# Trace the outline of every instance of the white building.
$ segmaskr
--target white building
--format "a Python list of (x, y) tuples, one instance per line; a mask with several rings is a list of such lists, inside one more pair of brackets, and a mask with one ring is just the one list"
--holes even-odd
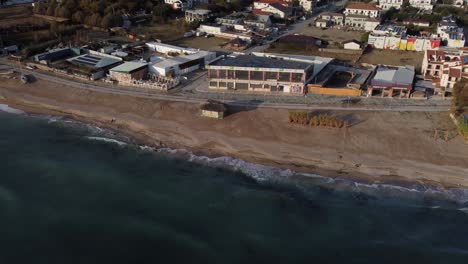
[(343, 48), (349, 50), (361, 50), (361, 43), (355, 40), (349, 40), (351, 41), (347, 41), (343, 42)]
[(165, 54), (160, 56), (152, 56), (150, 59), (150, 63), (147, 68), (149, 72), (160, 76), (171, 77), (176, 77), (199, 69), (208, 64), (216, 58), (216, 54), (217, 53), (189, 48), (185, 48), (157, 42), (149, 42), (145, 44), (150, 50), (158, 53)]
[(432, 0), (409, 0), (409, 4), (414, 7), (419, 9), (424, 10), (432, 11), (433, 7)]
[(210, 10), (200, 9), (193, 9), (189, 10), (186, 10), (185, 13), (185, 18), (186, 22), (190, 23), (195, 21), (199, 21), (202, 22), (209, 18), (210, 16), (211, 11)]
[(302, 7), (304, 11), (308, 12), (312, 12), (314, 3), (312, 0), (300, 0), (299, 3), (301, 7)]
[(393, 7), (397, 9), (400, 9), (403, 3), (403, 0), (379, 0), (379, 5), (377, 6), (384, 10), (388, 10)]
[(165, 3), (169, 5), (171, 5), (172, 8), (176, 10), (180, 10), (185, 11), (183, 10), (189, 9), (193, 7), (193, 0), (164, 0)]
[(446, 45), (449, 47), (459, 48), (464, 47), (465, 42), (465, 38), (463, 30), (463, 28), (458, 26), (455, 19), (450, 15), (450, 16), (443, 17), (441, 22), (438, 24), (437, 31), (437, 36), (441, 38), (442, 40), (446, 41)]
[(346, 6), (344, 13), (346, 15), (352, 15), (350, 14), (357, 15), (363, 15), (372, 18), (380, 18), (381, 12), (381, 8), (371, 4), (361, 3), (351, 3)]
[(291, 3), (285, 1), (277, 0), (259, 0), (254, 2), (254, 9), (253, 11), (258, 13), (260, 11), (266, 14), (270, 14), (276, 17), (284, 19), (288, 17), (292, 14), (292, 7)]
[(212, 35), (220, 34), (225, 31), (226, 31), (227, 27), (225, 25), (213, 24), (202, 24), (198, 29), (198, 31), (207, 33), (208, 34), (214, 34)]

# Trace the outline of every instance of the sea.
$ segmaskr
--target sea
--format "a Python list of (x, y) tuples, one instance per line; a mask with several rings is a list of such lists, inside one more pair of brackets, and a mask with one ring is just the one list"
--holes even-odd
[(61, 263), (114, 263), (352, 263), (468, 263), (468, 191), (461, 189), (444, 190), (425, 185), (372, 184), (352, 181), (344, 178), (331, 178), (254, 164), (228, 157), (209, 158), (195, 155), (189, 151), (141, 146), (103, 129), (68, 119), (64, 117), (32, 115), (0, 104), (0, 238), (0, 263)]

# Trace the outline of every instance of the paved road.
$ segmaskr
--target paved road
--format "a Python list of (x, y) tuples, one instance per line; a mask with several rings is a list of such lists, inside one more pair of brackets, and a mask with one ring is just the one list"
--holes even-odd
[[(259, 100), (247, 100), (243, 101), (231, 100), (227, 100), (225, 103), (232, 106), (238, 106), (254, 108), (296, 109), (299, 110), (335, 110), (358, 111), (384, 111), (415, 112), (439, 112), (448, 111), (448, 107), (443, 105), (423, 106), (384, 106), (386, 107), (366, 106), (340, 105), (332, 106), (323, 106), (307, 104), (277, 103), (264, 102)], [(196, 98), (185, 95), (172, 95), (160, 93), (150, 93), (142, 91), (130, 90), (115, 87), (101, 86), (94, 84), (89, 84), (62, 78), (53, 75), (35, 72), (23, 69), (24, 74), (30, 74), (39, 79), (56, 83), (62, 85), (99, 92), (104, 92), (114, 94), (118, 94), (138, 97), (172, 101), (176, 102), (197, 103), (201, 103), (206, 101), (206, 98)]]

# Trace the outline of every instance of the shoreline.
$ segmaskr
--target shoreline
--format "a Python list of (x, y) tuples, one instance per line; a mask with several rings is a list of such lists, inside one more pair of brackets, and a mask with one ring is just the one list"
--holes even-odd
[[(430, 140), (429, 127), (440, 121), (453, 126), (448, 117), (438, 114), (437, 118), (445, 119), (433, 121), (430, 116), (418, 127), (411, 128), (399, 127), (419, 119), (425, 115), (436, 115), (428, 113), (415, 113), (416, 117), (403, 113), (344, 113), (358, 120), (356, 126), (351, 127), (349, 138), (345, 142), (340, 131), (321, 128), (311, 128), (287, 124), (287, 109), (265, 109), (241, 110), (230, 115), (223, 120), (213, 120), (200, 117), (198, 113), (198, 104), (174, 102), (115, 95), (98, 92), (83, 91), (77, 88), (65, 87), (43, 81), (23, 86), (7, 83), (0, 88), (0, 103), (34, 114), (62, 116), (103, 128), (120, 137), (126, 138), (130, 143), (158, 148), (163, 147), (187, 150), (198, 156), (205, 156), (212, 158), (223, 156), (230, 157), (251, 163), (283, 169), (289, 169), (295, 172), (314, 174), (335, 179), (347, 179), (368, 184), (395, 184), (401, 186), (432, 186), (443, 189), (468, 187), (468, 146), (464, 145), (456, 138), (444, 145)], [(415, 128), (427, 135), (409, 139)], [(382, 117), (392, 118), (384, 128), (379, 128)], [(379, 133), (389, 133), (390, 128), (394, 130), (388, 135), (388, 139)], [(415, 146), (406, 146), (416, 139)], [(401, 159), (394, 160), (393, 156), (401, 155)], [(373, 145), (367, 142), (374, 140)]]
[(87, 124), (101, 128), (105, 130), (118, 140), (121, 140), (127, 144), (139, 146), (146, 146), (156, 150), (167, 148), (177, 151), (187, 151), (198, 157), (204, 156), (212, 159), (222, 157), (228, 157), (237, 159), (252, 164), (256, 164), (284, 170), (290, 170), (294, 173), (316, 175), (324, 178), (341, 179), (357, 183), (370, 185), (375, 184), (396, 186), (411, 189), (416, 185), (420, 185), (438, 188), (443, 191), (454, 188), (464, 188), (468, 189), (468, 186), (463, 186), (452, 184), (442, 184), (439, 182), (427, 180), (415, 181), (398, 175), (386, 176), (382, 179), (377, 179), (370, 175), (358, 172), (348, 173), (343, 173), (338, 171), (307, 167), (294, 164), (283, 164), (273, 160), (259, 159), (245, 159), (244, 157), (228, 156), (207, 150), (199, 149), (189, 149), (183, 146), (178, 146), (175, 144), (167, 144), (162, 141), (157, 144), (146, 138), (144, 133), (140, 133), (126, 129), (118, 125), (113, 125), (107, 122), (103, 122), (96, 119), (91, 119), (61, 110), (48, 108), (43, 105), (30, 105), (34, 103), (24, 103), (12, 102), (4, 98), (0, 97), (0, 102), (14, 109), (22, 111), (27, 115), (46, 115), (57, 116)]

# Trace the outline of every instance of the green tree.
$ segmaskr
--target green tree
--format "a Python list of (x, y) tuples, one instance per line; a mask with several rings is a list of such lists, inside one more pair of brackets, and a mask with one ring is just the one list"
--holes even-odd
[(78, 11), (74, 13), (72, 17), (72, 20), (74, 23), (83, 24), (85, 20), (85, 15), (82, 11)]
[(367, 32), (363, 34), (362, 33), (360, 41), (365, 45), (368, 41), (370, 32)]
[(452, 104), (453, 110), (456, 114), (460, 114), (464, 112), (468, 107), (468, 80), (467, 78), (463, 78), (463, 79), (459, 81), (454, 85), (453, 92)]

